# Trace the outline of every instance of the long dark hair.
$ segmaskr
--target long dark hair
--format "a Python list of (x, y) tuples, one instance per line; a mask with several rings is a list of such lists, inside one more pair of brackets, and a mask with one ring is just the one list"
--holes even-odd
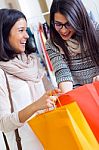
[(74, 37), (75, 38), (80, 42), (82, 52), (82, 56), (84, 56), (84, 49), (88, 49), (87, 50), (91, 57), (94, 62), (98, 65), (99, 65), (99, 52), (97, 42), (96, 36), (96, 32), (94, 27), (92, 23), (84, 6), (81, 1), (82, 0), (53, 0), (50, 11), (50, 34), (51, 40), (53, 44), (55, 43), (59, 45), (63, 50), (66, 56), (66, 58), (70, 60), (69, 54), (67, 48), (65, 44), (65, 41), (61, 38), (59, 34), (55, 29), (53, 25), (54, 20), (54, 16), (56, 12), (59, 12), (67, 18), (70, 24), (74, 29), (76, 31)]
[(25, 15), (21, 12), (15, 9), (0, 9), (0, 61), (7, 61), (14, 58), (16, 55), (16, 53), (14, 49), (12, 49), (9, 43), (9, 39), (8, 41), (10, 31), (13, 26), (20, 18), (24, 18), (26, 21), (26, 19)]

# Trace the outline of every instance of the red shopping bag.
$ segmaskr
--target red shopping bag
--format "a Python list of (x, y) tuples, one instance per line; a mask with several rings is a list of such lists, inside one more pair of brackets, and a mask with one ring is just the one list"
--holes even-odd
[[(72, 102), (70, 101), (76, 101), (80, 108), (89, 125), (95, 136), (99, 143), (99, 82), (94, 82), (96, 83), (88, 84), (87, 84), (83, 86), (77, 88), (65, 94), (60, 96), (59, 99), (63, 106), (64, 105), (70, 103)], [(57, 106), (59, 106), (59, 104), (57, 101)]]

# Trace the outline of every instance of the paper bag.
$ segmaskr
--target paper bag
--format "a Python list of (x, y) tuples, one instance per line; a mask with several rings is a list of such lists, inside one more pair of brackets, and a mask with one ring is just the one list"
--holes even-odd
[[(78, 88), (75, 89), (65, 94), (60, 96), (59, 99), (62, 104), (62, 105), (66, 105), (67, 103), (71, 103), (71, 101), (76, 101), (80, 108), (80, 110), (81, 110), (89, 125), (95, 136), (99, 143), (99, 82), (95, 82), (91, 84), (87, 84)], [(57, 106), (59, 106), (58, 102), (57, 101)]]
[(45, 150), (86, 150), (99, 150), (99, 147), (97, 142), (93, 134), (86, 121), (77, 104), (75, 102), (70, 104), (69, 104), (55, 109), (55, 110), (39, 115), (35, 117), (28, 121), (28, 123), (39, 139), (43, 145)]

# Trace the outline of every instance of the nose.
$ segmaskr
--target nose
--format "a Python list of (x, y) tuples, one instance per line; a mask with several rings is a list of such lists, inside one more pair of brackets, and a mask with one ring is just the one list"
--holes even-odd
[(62, 33), (64, 33), (68, 30), (64, 25), (60, 31)]
[(69, 30), (63, 25), (62, 29), (60, 30), (64, 31)]
[(29, 36), (26, 30), (24, 36), (27, 40), (29, 37)]

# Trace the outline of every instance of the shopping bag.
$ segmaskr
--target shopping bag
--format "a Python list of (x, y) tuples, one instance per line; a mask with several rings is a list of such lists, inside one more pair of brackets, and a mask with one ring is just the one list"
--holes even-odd
[[(80, 108), (89, 125), (95, 136), (99, 143), (99, 82), (93, 82), (95, 83), (87, 84), (85, 85), (75, 89), (65, 94), (60, 96), (59, 99), (62, 105), (66, 105), (67, 103), (71, 103), (71, 101), (76, 101)], [(57, 101), (57, 106), (59, 106), (59, 104)]]
[(99, 147), (97, 142), (94, 136), (85, 119), (78, 106), (75, 102), (74, 102), (67, 105), (57, 108), (54, 110), (37, 116), (28, 121), (28, 123), (39, 139), (43, 145), (45, 150), (86, 150), (99, 150)]

